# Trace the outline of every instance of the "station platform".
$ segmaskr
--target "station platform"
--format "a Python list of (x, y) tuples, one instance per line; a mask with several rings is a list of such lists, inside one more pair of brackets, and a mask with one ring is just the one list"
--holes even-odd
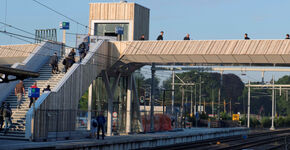
[(103, 140), (91, 139), (85, 139), (71, 140), (48, 142), (33, 142), (18, 140), (9, 140), (1, 139), (0, 141), (1, 145), (0, 149), (62, 149), (100, 149), (104, 150), (108, 149), (113, 150), (122, 150), (146, 148), (150, 148), (159, 146), (184, 143), (197, 141), (230, 136), (241, 135), (245, 135), (249, 133), (249, 128), (192, 128), (190, 129), (183, 129), (179, 131), (161, 132), (141, 134), (136, 134), (120, 136), (113, 136), (107, 137)]

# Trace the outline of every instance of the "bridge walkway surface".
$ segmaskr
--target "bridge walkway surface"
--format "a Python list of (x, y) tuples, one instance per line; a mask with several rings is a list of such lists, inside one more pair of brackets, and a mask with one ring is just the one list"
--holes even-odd
[[(112, 149), (124, 150), (131, 149), (150, 148), (158, 146), (171, 145), (190, 142), (198, 141), (217, 138), (229, 136), (242, 135), (248, 134), (248, 128), (192, 128), (190, 129), (184, 129), (180, 131), (170, 132), (161, 132), (142, 134), (137, 134), (118, 136), (113, 136), (107, 137), (103, 140), (91, 139), (86, 138), (80, 139), (73, 139), (62, 141), (36, 142), (31, 142), (27, 140), (17, 140), (0, 139), (1, 146), (0, 149), (11, 149), (9, 150), (18, 149), (89, 149), (103, 149), (101, 150)], [(75, 136), (75, 138), (79, 138), (79, 136)]]

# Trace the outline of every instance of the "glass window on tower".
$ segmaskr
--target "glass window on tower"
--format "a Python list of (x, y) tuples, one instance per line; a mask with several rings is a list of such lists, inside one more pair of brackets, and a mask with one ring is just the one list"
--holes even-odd
[(94, 35), (99, 36), (113, 36), (117, 37), (117, 34), (115, 32), (115, 28), (118, 26), (120, 26), (124, 28), (124, 33), (121, 37), (122, 40), (124, 41), (128, 41), (128, 37), (129, 25), (128, 23), (95, 23), (94, 28), (95, 30)]

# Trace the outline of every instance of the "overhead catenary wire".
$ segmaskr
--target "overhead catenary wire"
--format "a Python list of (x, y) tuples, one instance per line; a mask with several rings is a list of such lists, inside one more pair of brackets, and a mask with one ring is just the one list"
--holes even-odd
[[(43, 3), (42, 3), (37, 0), (31, 0), (42, 6), (54, 12), (59, 15), (64, 17), (82, 26), (90, 30), (93, 28), (89, 27), (88, 26), (83, 24), (72, 18), (67, 16), (68, 15), (65, 15), (62, 13), (48, 6)], [(143, 50), (140, 49), (136, 47), (130, 45), (130, 44), (127, 43), (125, 44), (138, 49), (141, 51), (143, 51), (147, 53), (147, 51)], [(159, 59), (165, 59), (166, 61), (166, 58), (162, 58), (161, 56), (157, 56), (161, 58)], [(168, 60), (170, 60), (169, 58)]]
[(87, 28), (89, 27), (79, 22), (74, 19), (72, 19), (72, 18), (67, 16), (52, 8), (36, 0), (31, 0), (46, 8), (58, 14), (59, 15), (60, 15), (74, 22)]
[[(10, 24), (8, 24), (4, 23), (6, 25), (9, 27), (13, 28), (20, 31), (24, 32), (31, 35), (35, 35), (34, 34), (24, 30), (16, 27)], [(144, 52), (148, 52), (144, 50), (143, 50), (138, 47), (132, 46), (131, 44), (125, 43), (128, 47), (132, 47)], [(36, 38), (29, 37), (22, 35), (20, 35), (22, 37), (31, 39), (35, 40)], [(73, 48), (75, 48), (70, 46), (64, 45), (62, 45), (65, 47)], [(166, 61), (166, 58), (162, 58), (161, 56), (157, 56), (161, 58), (159, 59), (165, 59)], [(44, 41), (50, 41), (48, 40), (47, 40), (43, 39), (45, 40), (41, 39)], [(2, 23), (3, 25), (3, 22), (0, 21), (0, 23)], [(4, 33), (9, 33), (7, 32), (1, 32)], [(13, 34), (15, 35), (19, 35), (20, 34)], [(125, 60), (127, 60), (126, 58)]]
[[(72, 21), (77, 23), (77, 25), (80, 25), (90, 29), (89, 27), (63, 14), (43, 4), (36, 0), (32, 0), (35, 2), (39, 4), (56, 13)], [(6, 28), (5, 28), (5, 32), (2, 31), (2, 33), (8, 34), (9, 36), (26, 42), (32, 44), (33, 42), (27, 40), (21, 39), (24, 38), (31, 39), (35, 40), (35, 38), (30, 37), (22, 35), (9, 32), (6, 32)], [(31, 35), (35, 36), (35, 34), (31, 33), (19, 28), (13, 26), (6, 23), (6, 19), (5, 18), (5, 23), (1, 22), (0, 23), (4, 25), (3, 27), (9, 27), (10, 27), (25, 33)], [(20, 50), (10, 48), (6, 48), (0, 47), (2, 49), (8, 49), (18, 51), (22, 51)], [(107, 56), (106, 56), (105, 55), (100, 57), (104, 57), (109, 57), (117, 59), (119, 59), (119, 57)], [(33, 52), (29, 52), (23, 51), (21, 52), (33, 54)], [(126, 43), (126, 44), (130, 46), (128, 47), (132, 47), (136, 48), (137, 47), (135, 47), (131, 45)], [(71, 48), (75, 48), (70, 46), (64, 45), (63, 46)], [(48, 49), (51, 50), (56, 51), (56, 49), (50, 49), (52, 48)], [(137, 49), (141, 50), (142, 52), (142, 50), (138, 48)], [(40, 55), (44, 55), (42, 54), (37, 54)], [(96, 54), (99, 55), (103, 55), (101, 54)], [(47, 55), (45, 56), (49, 56), (51, 55)], [(124, 59), (122, 60), (126, 60), (128, 59)], [(19, 38), (20, 36), (22, 38)], [(44, 41), (43, 38), (42, 40)], [(17, 37), (18, 35), (19, 37)], [(47, 39), (46, 41), (48, 41)], [(99, 61), (98, 63), (100, 63)]]

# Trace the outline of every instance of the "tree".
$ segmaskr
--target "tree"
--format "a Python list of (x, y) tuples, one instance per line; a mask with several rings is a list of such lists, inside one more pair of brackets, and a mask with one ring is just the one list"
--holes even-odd
[[(220, 74), (218, 73), (213, 73), (201, 72), (192, 71), (188, 72), (185, 72), (176, 74), (185, 82), (189, 82), (198, 84), (197, 85), (197, 99), (201, 93), (202, 96), (202, 102), (205, 100), (206, 103), (211, 104), (211, 103), (213, 99), (215, 103), (217, 103), (218, 95), (218, 90), (220, 87)], [(238, 103), (238, 98), (242, 95), (244, 87), (244, 84), (239, 77), (233, 74), (224, 74), (223, 76), (222, 101), (224, 98), (227, 102), (231, 99), (233, 104)], [(181, 97), (180, 86), (175, 86), (175, 98), (176, 106), (180, 106), (181, 104)], [(163, 86), (163, 87), (167, 89), (171, 89), (171, 86), (172, 78), (168, 78), (170, 79), (164, 81)], [(203, 82), (201, 85), (201, 92), (200, 94), (199, 91), (199, 87), (200, 77)], [(206, 112), (211, 112), (211, 105), (210, 105), (206, 107)], [(190, 98), (190, 93), (186, 91), (185, 95), (189, 100)], [(182, 83), (177, 79), (175, 79), (176, 83)], [(237, 109), (240, 107), (236, 106), (238, 107), (234, 107), (232, 108)], [(184, 87), (188, 89), (191, 87)], [(195, 86), (192, 87), (195, 88)]]

